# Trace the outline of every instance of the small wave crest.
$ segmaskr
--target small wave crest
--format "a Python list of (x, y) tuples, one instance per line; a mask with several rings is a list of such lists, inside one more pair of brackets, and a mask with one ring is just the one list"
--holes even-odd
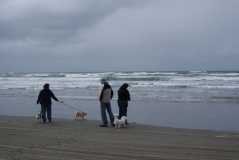
[(55, 78), (62, 77), (66, 77), (66, 75), (62, 73), (35, 73), (31, 74), (26, 74), (22, 77), (38, 78), (51, 77)]
[(50, 77), (63, 77), (67, 76), (63, 73), (17, 73), (11, 72), (9, 73), (2, 73), (1, 72), (0, 77), (9, 78), (7, 77), (11, 78), (15, 77), (16, 78), (26, 77), (27, 78), (37, 78), (41, 77), (39, 78)]
[(162, 77), (120, 77), (112, 76), (108, 76), (103, 78), (106, 79), (108, 81), (168, 81), (169, 79), (170, 78)]

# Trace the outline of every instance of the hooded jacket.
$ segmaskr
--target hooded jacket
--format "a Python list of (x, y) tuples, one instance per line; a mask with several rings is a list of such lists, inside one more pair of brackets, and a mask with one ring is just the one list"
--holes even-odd
[(52, 97), (55, 101), (59, 101), (55, 96), (51, 90), (49, 89), (42, 89), (39, 94), (37, 101), (37, 104), (41, 103), (39, 104), (44, 105), (50, 105), (52, 103), (51, 99)]
[(130, 101), (131, 100), (130, 95), (130, 94), (127, 88), (128, 86), (129, 85), (124, 85), (121, 87), (120, 88), (118, 91), (118, 101)]

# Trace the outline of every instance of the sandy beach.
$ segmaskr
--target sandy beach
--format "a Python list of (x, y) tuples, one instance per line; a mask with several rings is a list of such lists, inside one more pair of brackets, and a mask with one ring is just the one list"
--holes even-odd
[[(46, 0), (0, 0), (0, 160), (239, 160), (239, 25), (239, 0), (184, 1), (152, 0), (72, 0), (68, 1)], [(124, 128), (113, 128), (113, 120), (116, 125), (130, 124)], [(42, 122), (35, 117), (41, 118)]]
[(179, 129), (162, 127), (156, 127), (136, 124), (132, 124), (127, 128), (122, 129), (108, 128), (98, 128), (99, 121), (77, 121), (61, 119), (57, 119), (51, 124), (41, 124), (31, 117), (0, 116), (0, 159), (3, 160), (51, 159), (57, 159), (55, 160), (66, 159), (70, 160), (77, 159), (86, 159), (91, 160), (106, 159), (138, 160), (142, 159), (149, 160), (158, 159), (169, 160), (227, 160), (235, 160), (239, 159), (239, 133), (235, 132), (220, 132), (205, 130)]

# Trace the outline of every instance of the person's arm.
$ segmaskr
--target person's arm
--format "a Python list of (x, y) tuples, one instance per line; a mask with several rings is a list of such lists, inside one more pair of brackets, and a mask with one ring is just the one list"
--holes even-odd
[(40, 90), (39, 96), (38, 94), (37, 104), (39, 104), (40, 103), (41, 95), (42, 92)]
[(99, 98), (100, 103), (101, 102), (103, 97), (103, 94), (104, 90), (102, 88)]
[(127, 96), (129, 102), (131, 99), (129, 91), (127, 89)]
[(112, 88), (111, 91), (111, 99), (112, 99), (114, 94)]
[(56, 97), (52, 91), (49, 92), (51, 92), (51, 96), (54, 100), (59, 102), (59, 101)]

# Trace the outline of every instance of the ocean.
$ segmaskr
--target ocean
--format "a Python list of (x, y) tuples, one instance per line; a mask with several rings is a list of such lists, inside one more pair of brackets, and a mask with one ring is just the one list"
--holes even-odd
[(18, 95), (32, 96), (32, 93), (39, 91), (44, 83), (50, 83), (53, 90), (74, 90), (74, 95), (69, 93), (61, 96), (66, 97), (72, 97), (80, 99), (95, 99), (97, 90), (100, 84), (100, 79), (104, 78), (108, 80), (116, 92), (123, 83), (129, 83), (130, 87), (130, 91), (134, 100), (150, 100), (172, 102), (201, 102), (222, 101), (239, 103), (239, 72), (227, 72), (219, 71), (215, 72), (207, 71), (177, 71), (175, 72), (113, 72), (91, 73), (4, 73), (0, 74), (0, 90), (5, 91), (4, 96), (17, 94)]
[[(239, 109), (239, 71), (161, 71), (159, 72), (104, 72), (54, 73), (0, 73), (0, 113), (10, 115), (23, 115), (30, 116), (37, 111), (35, 102), (38, 94), (44, 83), (50, 83), (52, 89), (59, 98), (68, 103), (90, 113), (89, 116), (90, 119), (100, 119), (97, 95), (98, 90), (100, 86), (100, 81), (102, 78), (107, 79), (112, 86), (114, 91), (114, 99), (112, 105), (114, 112), (117, 112), (117, 90), (124, 82), (130, 85), (129, 89), (132, 100), (129, 107), (129, 116), (132, 116), (132, 121), (148, 124), (169, 126), (173, 127), (186, 128), (214, 129), (223, 130), (239, 130), (239, 127), (234, 123), (234, 119), (239, 120), (235, 114)], [(71, 109), (56, 103), (59, 109), (55, 109), (54, 113), (56, 117), (61, 117), (68, 118), (72, 117), (72, 111)], [(198, 116), (198, 120), (193, 118)]]

